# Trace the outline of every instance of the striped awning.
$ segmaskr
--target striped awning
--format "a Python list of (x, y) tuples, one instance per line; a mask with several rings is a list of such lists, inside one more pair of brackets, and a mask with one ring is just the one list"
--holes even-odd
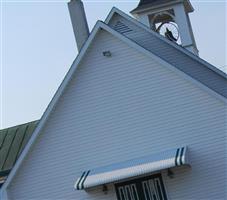
[(78, 190), (84, 189), (105, 184), (111, 183), (138, 176), (153, 172), (162, 170), (178, 166), (189, 164), (188, 160), (187, 151), (187, 147), (180, 147), (182, 148), (177, 148), (166, 151), (151, 155), (135, 159), (98, 168), (90, 170), (84, 171), (81, 175), (77, 180), (74, 187)]

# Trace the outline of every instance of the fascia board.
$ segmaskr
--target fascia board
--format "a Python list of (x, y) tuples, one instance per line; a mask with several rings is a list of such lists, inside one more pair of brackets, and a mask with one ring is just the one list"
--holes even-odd
[(63, 93), (66, 87), (70, 81), (80, 62), (84, 56), (87, 50), (95, 37), (97, 33), (100, 29), (100, 23), (98, 22), (93, 29), (88, 39), (85, 43), (80, 52), (74, 61), (60, 86), (57, 90), (54, 96), (46, 109), (39, 122), (30, 139), (11, 171), (6, 181), (2, 186), (1, 191), (6, 191), (6, 190), (22, 163), (26, 156), (29, 152), (37, 137), (40, 135), (41, 131), (49, 117), (51, 112), (55, 107), (59, 99)]
[(113, 7), (106, 19), (104, 23), (109, 24), (110, 20), (111, 20), (115, 13), (120, 15), (121, 16), (126, 19), (147, 31), (157, 37), (161, 40), (175, 48), (185, 54), (203, 65), (204, 65), (209, 69), (221, 76), (227, 79), (227, 74), (224, 72), (220, 70), (206, 61), (195, 55), (189, 51), (182, 47), (168, 40), (164, 37), (152, 30), (137, 20), (126, 14), (117, 8), (115, 7)]
[(104, 23), (100, 21), (98, 21), (92, 31), (88, 39), (85, 44), (82, 48), (79, 54), (73, 63), (69, 71), (65, 77), (62, 83), (58, 89), (54, 96), (43, 115), (38, 125), (21, 155), (13, 168), (6, 181), (3, 185), (1, 189), (1, 194), (3, 194), (5, 190), (7, 192), (7, 188), (13, 179), (26, 156), (29, 152), (37, 137), (40, 135), (41, 131), (49, 117), (51, 112), (55, 107), (59, 99), (63, 93), (65, 88), (67, 86), (81, 61), (96, 35), (100, 29), (103, 29), (127, 44), (131, 47), (134, 48), (144, 54), (153, 59), (162, 65), (179, 74), (185, 77), (186, 79), (195, 83), (200, 87), (201, 87), (214, 95), (221, 100), (226, 102), (227, 104), (227, 100), (223, 97), (204, 85), (182, 72), (170, 64), (166, 62), (157, 56), (153, 54), (149, 51), (145, 49), (126, 37), (114, 30)]
[(196, 85), (200, 88), (206, 91), (210, 94), (214, 96), (218, 99), (226, 103), (227, 103), (227, 99), (221, 95), (217, 93), (205, 85), (178, 69), (174, 66), (165, 61), (156, 55), (155, 55), (138, 44), (126, 37), (114, 30), (110, 27), (107, 25), (102, 23), (101, 26), (104, 29), (121, 40), (126, 43), (133, 48), (134, 48), (139, 51), (145, 55), (146, 55), (162, 65), (163, 66), (169, 69), (177, 74), (186, 80), (187, 80)]

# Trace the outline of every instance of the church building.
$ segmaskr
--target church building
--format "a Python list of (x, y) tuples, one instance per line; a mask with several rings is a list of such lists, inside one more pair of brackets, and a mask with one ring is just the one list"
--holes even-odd
[[(70, 15), (79, 53), (63, 81), (40, 120), (32, 123), (32, 127), (29, 138), (24, 145), (23, 150), (18, 147), (17, 156), (13, 156), (12, 169), (8, 170), (0, 190), (0, 200), (11, 200), (71, 199), (80, 200), (202, 200), (227, 200), (227, 180), (226, 171), (227, 167), (226, 146), (227, 135), (226, 126), (227, 100), (227, 74), (200, 58), (189, 16), (194, 10), (189, 0), (140, 0), (137, 7), (129, 15), (114, 7), (108, 15), (105, 21), (98, 21), (90, 33), (82, 0), (71, 0), (68, 5)], [(7, 166), (7, 160), (2, 166)]]

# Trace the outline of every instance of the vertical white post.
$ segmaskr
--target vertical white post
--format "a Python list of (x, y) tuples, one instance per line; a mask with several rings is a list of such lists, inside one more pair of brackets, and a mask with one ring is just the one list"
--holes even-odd
[(145, 25), (150, 28), (150, 23), (149, 18), (147, 14), (142, 14), (144, 15), (139, 15), (138, 18), (139, 21)]
[(78, 49), (78, 51), (80, 51), (84, 43), (85, 43), (89, 36), (89, 30), (85, 13), (83, 4), (81, 0), (72, 0), (68, 3), (68, 7), (70, 15), (73, 28), (76, 41)]
[(197, 55), (198, 55), (198, 51), (196, 46), (192, 29), (189, 18), (188, 14), (185, 11), (184, 5), (182, 4), (178, 4), (173, 7), (175, 15), (175, 21), (178, 25), (181, 39), (182, 45), (184, 47), (193, 53)]

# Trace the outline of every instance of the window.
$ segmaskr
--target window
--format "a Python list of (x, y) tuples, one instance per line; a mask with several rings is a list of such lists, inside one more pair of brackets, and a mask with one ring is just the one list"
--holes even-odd
[(116, 184), (115, 187), (118, 200), (167, 200), (167, 198), (162, 179), (161, 174), (151, 176), (137, 179), (134, 179), (134, 180)]

